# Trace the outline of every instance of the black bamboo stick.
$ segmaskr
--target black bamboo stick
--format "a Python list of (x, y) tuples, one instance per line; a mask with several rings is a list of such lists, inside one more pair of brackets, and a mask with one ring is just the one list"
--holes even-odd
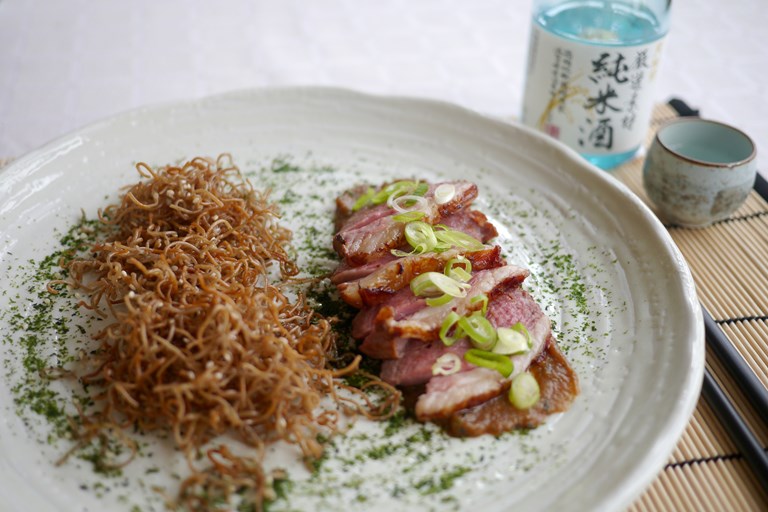
[(757, 411), (759, 417), (764, 421), (768, 421), (768, 390), (759, 379), (740, 353), (727, 338), (721, 329), (704, 308), (703, 312), (706, 334), (707, 344), (714, 354), (723, 365), (747, 399)]
[(714, 379), (706, 369), (702, 391), (702, 395), (718, 415), (719, 419), (734, 441), (737, 447), (757, 478), (763, 488), (768, 489), (768, 455), (765, 450), (760, 444)]

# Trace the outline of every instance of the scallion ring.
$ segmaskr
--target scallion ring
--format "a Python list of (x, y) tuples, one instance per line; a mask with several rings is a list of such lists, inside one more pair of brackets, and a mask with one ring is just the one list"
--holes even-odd
[(371, 201), (374, 204), (381, 204), (389, 201), (391, 197), (396, 197), (402, 195), (409, 194), (415, 191), (419, 188), (420, 183), (409, 180), (401, 180), (389, 184), (384, 187), (378, 192), (372, 196)]
[(415, 221), (407, 223), (404, 230), (405, 237), (407, 241), (414, 249), (414, 253), (421, 254), (432, 251), (437, 243), (434, 230), (431, 225), (421, 221)]
[(371, 200), (375, 193), (375, 190), (370, 186), (365, 193), (360, 196), (352, 206), (352, 211), (356, 211), (367, 205)]
[(514, 369), (514, 365), (510, 358), (506, 356), (478, 349), (468, 349), (463, 358), (468, 362), (474, 365), (491, 369), (498, 371), (505, 378), (509, 377)]
[(513, 378), (508, 395), (509, 400), (516, 409), (528, 409), (538, 403), (540, 396), (540, 387), (535, 377), (529, 372), (523, 372)]
[(532, 348), (532, 339), (530, 334), (526, 327), (522, 322), (519, 321), (510, 328), (518, 332), (524, 336), (526, 340), (527, 346), (528, 349)]
[(445, 275), (462, 282), (466, 282), (471, 278), (472, 266), (471, 262), (465, 257), (451, 258), (446, 264), (444, 270)]
[(387, 202), (388, 206), (399, 212), (418, 211), (416, 210), (426, 211), (428, 204), (427, 200), (423, 197), (415, 195), (407, 194), (409, 195), (391, 196), (390, 197)]
[(434, 297), (441, 294), (446, 294), (452, 297), (464, 297), (466, 296), (469, 285), (457, 281), (443, 274), (436, 272), (426, 272), (413, 278), (410, 283), (410, 287), (414, 295), (421, 296)]
[(451, 353), (445, 353), (436, 360), (432, 367), (432, 375), (450, 375), (460, 371), (462, 364), (461, 358), (457, 354)]
[[(456, 325), (458, 321), (461, 317), (457, 313), (452, 311), (444, 319), (441, 325), (441, 328), (439, 332), (439, 336), (444, 345), (449, 346), (453, 345), (459, 338), (463, 337), (463, 333), (458, 325)], [(455, 329), (452, 335), (449, 335), (449, 331), (455, 326)]]
[(436, 188), (434, 193), (435, 201), (438, 205), (441, 205), (450, 202), (454, 197), (456, 192), (456, 188), (453, 184), (449, 183), (443, 183)]
[(398, 214), (393, 216), (392, 219), (398, 222), (408, 223), (409, 222), (421, 220), (425, 215), (424, 211), (420, 211), (409, 211)]
[(470, 304), (473, 305), (478, 304), (476, 303), (481, 302), (482, 304), (480, 312), (482, 316), (486, 316), (488, 304), (489, 300), (487, 295), (483, 294), (480, 294), (475, 296), (470, 299)]
[(463, 232), (451, 229), (441, 225), (437, 225), (434, 230), (437, 241), (439, 244), (453, 247), (457, 247), (472, 251), (477, 251), (482, 249), (485, 247), (481, 242), (470, 235)]
[(423, 196), (427, 193), (429, 189), (429, 185), (425, 182), (418, 182), (416, 187), (415, 188), (411, 193), (414, 195)]
[(506, 355), (512, 355), (526, 352), (530, 349), (527, 337), (516, 329), (505, 327), (499, 327), (497, 330), (497, 341), (492, 350), (494, 353)]
[(431, 307), (436, 307), (444, 305), (451, 301), (454, 297), (448, 294), (443, 294), (442, 296), (436, 297), (430, 297), (425, 300), (426, 304)]
[(389, 199), (390, 193), (385, 186), (385, 188), (376, 193), (370, 198), (370, 202), (375, 205), (383, 204)]
[(492, 325), (485, 317), (478, 313), (474, 313), (469, 316), (461, 317), (458, 322), (459, 327), (463, 330), (470, 339), (473, 345), (477, 348), (488, 351), (491, 350), (496, 342), (496, 330)]

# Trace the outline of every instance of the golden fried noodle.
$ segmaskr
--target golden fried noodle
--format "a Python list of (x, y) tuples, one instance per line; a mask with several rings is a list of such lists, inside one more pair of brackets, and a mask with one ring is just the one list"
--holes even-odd
[[(108, 207), (99, 216), (112, 231), (106, 240), (93, 246), (92, 257), (74, 260), (69, 266), (72, 287), (88, 294), (84, 307), (111, 313), (115, 321), (96, 336), (102, 346), (85, 361), (91, 369), (80, 376), (82, 382), (98, 384), (103, 391), (94, 399), (101, 407), (81, 418), (83, 437), (89, 441), (109, 430), (139, 427), (142, 431), (170, 430), (177, 446), (186, 453), (193, 475), (182, 484), (181, 501), (189, 509), (206, 509), (201, 496), (228, 498), (231, 492), (247, 490), (260, 508), (268, 478), (261, 469), (264, 444), (280, 439), (297, 444), (308, 460), (322, 455), (318, 434), (336, 432), (339, 409), (358, 408), (371, 417), (390, 415), (398, 398), (390, 388), (389, 399), (374, 404), (358, 389), (355, 400), (340, 397), (335, 391), (342, 385), (336, 377), (356, 370), (357, 359), (339, 371), (327, 366), (336, 346), (330, 322), (313, 311), (300, 293), (293, 301), (285, 293), (285, 282), (299, 272), (286, 251), (291, 232), (278, 224), (278, 214), (265, 193), (254, 191), (225, 154), (214, 161), (198, 157), (181, 166), (154, 170), (142, 163), (136, 166), (144, 180), (127, 190), (119, 204)], [(209, 468), (201, 471), (192, 465), (196, 450), (225, 432), (254, 448), (248, 457), (236, 457), (224, 445), (208, 450)], [(330, 396), (336, 407), (319, 407), (324, 396)]]

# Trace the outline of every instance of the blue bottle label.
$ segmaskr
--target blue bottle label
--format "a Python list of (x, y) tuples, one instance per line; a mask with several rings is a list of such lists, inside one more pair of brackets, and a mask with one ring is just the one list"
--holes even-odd
[(553, 136), (581, 153), (593, 155), (606, 155), (622, 153), (638, 148), (644, 140), (652, 112), (653, 96), (652, 86), (658, 69), (663, 39), (657, 39), (650, 43), (632, 46), (600, 44), (602, 35), (598, 32), (590, 35), (590, 42), (582, 42), (562, 37), (547, 31), (535, 22), (532, 30), (523, 115), (523, 122)]

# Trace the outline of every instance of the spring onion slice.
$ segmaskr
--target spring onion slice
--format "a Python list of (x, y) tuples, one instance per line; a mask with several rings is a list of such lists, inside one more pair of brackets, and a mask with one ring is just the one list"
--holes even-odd
[(460, 327), (457, 325), (453, 335), (449, 335), (448, 333), (457, 323), (461, 317), (457, 313), (452, 311), (444, 319), (441, 325), (439, 336), (444, 345), (449, 346), (453, 345), (456, 341), (464, 335)]
[(378, 192), (371, 196), (370, 201), (374, 204), (381, 204), (389, 201), (399, 196), (410, 194), (417, 196), (424, 196), (428, 190), (428, 186), (427, 183), (408, 180), (402, 180), (400, 181), (394, 182), (384, 187)]
[(480, 294), (475, 296), (470, 299), (470, 304), (473, 305), (479, 303), (477, 302), (482, 302), (482, 304), (480, 312), (482, 316), (486, 316), (487, 312), (488, 304), (489, 300), (487, 295), (483, 294)]
[(422, 254), (431, 251), (436, 246), (437, 242), (434, 231), (431, 225), (421, 221), (414, 221), (406, 224), (404, 231), (405, 237), (407, 241), (413, 248), (415, 254)]
[(451, 301), (454, 297), (448, 294), (443, 294), (442, 296), (436, 297), (430, 297), (425, 300), (426, 304), (431, 307), (436, 307), (444, 305)]
[(392, 219), (398, 222), (408, 223), (409, 222), (421, 220), (425, 216), (425, 212), (416, 210), (414, 211), (409, 211), (398, 214), (393, 216)]
[(460, 358), (457, 354), (451, 353), (445, 353), (436, 360), (432, 367), (432, 375), (450, 375), (458, 372), (461, 368), (462, 363)]
[(434, 193), (435, 201), (438, 205), (441, 205), (449, 202), (455, 195), (456, 189), (454, 185), (450, 183), (443, 183), (436, 188)]
[(356, 211), (367, 205), (371, 200), (375, 193), (375, 190), (370, 186), (365, 193), (360, 196), (352, 206), (352, 211)]
[(469, 286), (468, 284), (459, 282), (443, 274), (436, 272), (425, 272), (412, 279), (410, 283), (410, 287), (414, 295), (433, 297), (442, 294), (446, 294), (452, 297), (465, 297)]
[(524, 334), (512, 328), (504, 327), (499, 327), (497, 330), (497, 341), (492, 350), (494, 353), (506, 355), (520, 354), (526, 352), (530, 349), (528, 340)]
[(457, 247), (472, 251), (477, 251), (482, 249), (485, 247), (480, 241), (469, 235), (463, 232), (451, 229), (443, 225), (436, 225), (434, 229), (436, 238), (440, 246)]
[(381, 204), (386, 202), (393, 196), (406, 194), (416, 186), (416, 182), (404, 180), (391, 183), (382, 188), (379, 192), (372, 196), (371, 201), (374, 204)]
[(467, 258), (463, 257), (449, 259), (444, 268), (444, 274), (452, 278), (462, 282), (467, 282), (471, 278), (472, 264)]
[(414, 251), (408, 252), (397, 249), (393, 249), (389, 252), (394, 256), (399, 258), (411, 256), (415, 254), (418, 254)]
[(421, 211), (426, 211), (428, 204), (426, 199), (420, 196), (408, 194), (395, 197), (396, 196), (391, 196), (387, 203), (388, 206), (399, 212), (404, 212), (420, 210)]
[(488, 320), (480, 314), (476, 313), (469, 316), (461, 317), (458, 321), (459, 327), (469, 336), (473, 346), (486, 351), (491, 350), (496, 342), (496, 330)]
[(468, 349), (463, 358), (468, 362), (474, 365), (492, 369), (497, 371), (505, 378), (509, 377), (514, 369), (514, 365), (510, 358), (506, 356), (478, 349)]
[(518, 332), (524, 336), (526, 340), (527, 346), (528, 349), (532, 348), (533, 344), (530, 334), (526, 327), (523, 323), (519, 321), (511, 327), (514, 331)]
[(540, 387), (535, 377), (529, 372), (523, 372), (512, 379), (508, 397), (513, 406), (519, 409), (527, 409), (535, 405), (540, 400)]

